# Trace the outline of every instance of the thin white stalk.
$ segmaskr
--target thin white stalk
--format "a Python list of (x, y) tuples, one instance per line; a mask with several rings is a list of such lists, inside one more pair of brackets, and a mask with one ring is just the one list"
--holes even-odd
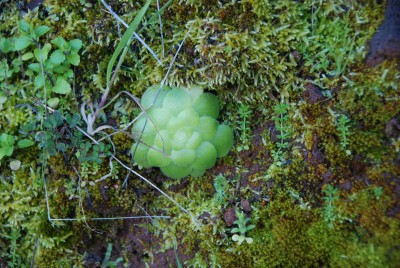
[[(150, 216), (144, 208), (139, 205), (136, 205), (148, 216)], [(150, 218), (153, 224), (155, 223), (153, 219)]]
[[(95, 183), (102, 181), (108, 178), (108, 177), (112, 176), (113, 170), (113, 165), (112, 160), (113, 159), (109, 158), (109, 165), (110, 169), (109, 173), (103, 176), (99, 179), (95, 180)], [(107, 137), (107, 140), (111, 143), (113, 150), (113, 154), (114, 156), (116, 152), (115, 145), (112, 141), (111, 138)], [(104, 132), (104, 134), (108, 134), (106, 133)]]
[[(125, 217), (107, 217), (101, 218), (103, 217), (93, 218), (89, 218), (86, 220), (117, 220), (136, 219), (152, 219), (156, 218), (167, 219), (172, 218), (169, 216), (129, 216)], [(51, 218), (51, 221), (78, 221), (82, 219), (76, 218)]]
[(94, 229), (90, 227), (86, 220), (86, 216), (82, 203), (82, 190), (81, 186), (82, 184), (82, 180), (80, 175), (76, 168), (73, 166), (72, 166), (75, 172), (76, 173), (79, 180), (78, 183), (78, 187), (79, 199), (78, 197), (79, 203), (79, 207), (81, 208), (81, 212), (83, 217), (83, 220), (86, 226), (92, 231), (94, 231)]
[[(47, 103), (47, 94), (46, 90), (45, 75), (43, 63), (42, 56), (42, 52), (40, 44), (38, 44), (39, 54), (39, 56), (41, 71), (43, 79), (44, 98), (45, 102), (45, 113), (47, 116), (47, 109), (46, 111)], [(43, 120), (41, 121), (41, 125), (42, 127)]]

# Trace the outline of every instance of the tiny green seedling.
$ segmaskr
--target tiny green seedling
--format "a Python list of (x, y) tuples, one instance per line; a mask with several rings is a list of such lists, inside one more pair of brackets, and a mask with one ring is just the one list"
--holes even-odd
[(249, 137), (250, 127), (250, 123), (248, 120), (252, 112), (251, 111), (248, 105), (241, 104), (238, 111), (239, 119), (240, 120), (239, 125), (240, 136), (239, 137), (241, 144), (237, 149), (240, 152), (244, 150), (249, 150)]
[(284, 162), (286, 161), (285, 157), (284, 150), (288, 148), (289, 144), (286, 140), (290, 137), (290, 133), (288, 123), (288, 111), (289, 105), (285, 103), (281, 103), (279, 104), (274, 106), (274, 110), (275, 114), (274, 118), (276, 130), (278, 131), (277, 137), (279, 140), (276, 144), (278, 150), (272, 150), (271, 153), (273, 158), (275, 162), (280, 163)]
[(347, 147), (349, 144), (349, 138), (350, 134), (351, 134), (349, 130), (350, 126), (349, 125), (350, 119), (348, 119), (346, 115), (342, 114), (339, 117), (338, 115), (337, 124), (336, 122), (338, 133), (339, 131), (340, 143), (342, 149), (346, 151), (346, 154), (350, 155), (351, 153), (351, 151), (347, 149)]
[(220, 175), (217, 176), (214, 181), (215, 194), (215, 198), (218, 205), (223, 205), (227, 203), (227, 200), (229, 197), (227, 193), (229, 187), (226, 179), (225, 176), (224, 176), (220, 174)]
[(246, 218), (245, 214), (242, 212), (236, 211), (237, 220), (233, 222), (239, 227), (232, 228), (231, 233), (234, 233), (233, 237), (232, 235), (232, 240), (236, 242), (240, 245), (245, 241), (249, 244), (253, 243), (253, 239), (249, 237), (246, 237), (246, 232), (247, 232), (255, 228), (255, 225), (247, 225), (250, 220), (250, 218)]
[(332, 204), (339, 199), (338, 193), (338, 189), (329, 184), (328, 184), (327, 188), (322, 191), (325, 193), (325, 197), (322, 198), (325, 200), (325, 205), (323, 213), (325, 221), (328, 223), (329, 228), (333, 228), (333, 222), (337, 219), (336, 210), (337, 207)]
[(373, 189), (374, 196), (376, 200), (379, 200), (380, 198), (383, 194), (383, 187), (380, 186)]
[(0, 135), (0, 160), (5, 156), (11, 156), (14, 150), (14, 147), (15, 137), (11, 135), (4, 133)]
[(19, 256), (18, 251), (20, 244), (19, 245), (18, 240), (21, 236), (21, 233), (19, 229), (16, 227), (12, 227), (12, 229), (9, 236), (5, 236), (10, 239), (10, 248), (9, 252), (10, 256), (10, 259), (8, 263), (8, 267), (20, 267), (22, 260), (21, 261), (21, 256)]

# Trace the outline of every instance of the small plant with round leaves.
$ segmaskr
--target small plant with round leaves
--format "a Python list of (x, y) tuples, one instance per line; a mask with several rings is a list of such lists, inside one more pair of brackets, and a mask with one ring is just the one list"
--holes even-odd
[(233, 221), (238, 227), (233, 228), (230, 232), (235, 234), (232, 236), (232, 240), (236, 242), (240, 245), (245, 241), (249, 244), (253, 243), (253, 239), (249, 237), (246, 236), (246, 233), (251, 230), (255, 228), (255, 225), (247, 225), (250, 220), (250, 218), (246, 218), (245, 214), (242, 212), (236, 211), (237, 220)]
[(226, 177), (221, 174), (217, 176), (214, 181), (215, 195), (216, 204), (224, 206), (227, 204), (227, 200), (228, 200), (230, 196), (228, 192), (229, 188), (229, 186)]

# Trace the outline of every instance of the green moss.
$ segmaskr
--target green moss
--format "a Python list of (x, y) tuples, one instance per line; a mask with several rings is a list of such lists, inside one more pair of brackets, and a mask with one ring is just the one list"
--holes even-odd
[(285, 266), (317, 266), (329, 262), (330, 256), (334, 254), (333, 250), (338, 240), (320, 219), (317, 213), (306, 210), (302, 210), (289, 199), (279, 199), (270, 203), (268, 208), (263, 209), (260, 214), (260, 219), (256, 228), (248, 234), (255, 240), (253, 244), (235, 247), (234, 254), (221, 251), (217, 254), (219, 262), (224, 266), (246, 267)]
[[(204, 175), (202, 170), (194, 170), (200, 178), (161, 182), (160, 173), (154, 169), (136, 170), (163, 189), (200, 221), (200, 225), (145, 183), (132, 175), (127, 179), (127, 189), (121, 187), (128, 173), (114, 161), (114, 176), (93, 185), (88, 184), (111, 172), (108, 159), (98, 166), (86, 166), (75, 159), (76, 151), (60, 152), (43, 163), (38, 146), (14, 150), (13, 155), (1, 162), (0, 187), (0, 234), (0, 258), (8, 265), (15, 241), (19, 246), (16, 251), (20, 266), (29, 265), (36, 244), (35, 265), (46, 267), (68, 267), (83, 265), (84, 253), (106, 239), (114, 241), (117, 249), (126, 245), (120, 233), (134, 235), (143, 231), (126, 222), (87, 222), (90, 227), (105, 231), (101, 235), (91, 231), (84, 221), (52, 225), (48, 220), (40, 167), (44, 165), (52, 217), (82, 218), (82, 207), (87, 217), (143, 215), (142, 207), (151, 215), (165, 214), (172, 217), (167, 221), (160, 218), (145, 226), (162, 240), (159, 250), (148, 246), (148, 255), (160, 256), (177, 245), (186, 255), (183, 264), (201, 267), (267, 267), (274, 266), (395, 267), (400, 261), (399, 247), (398, 194), (398, 149), (391, 143), (398, 137), (389, 137), (385, 132), (386, 124), (398, 114), (398, 64), (392, 61), (373, 69), (366, 69), (363, 62), (367, 50), (366, 44), (382, 20), (383, 8), (381, 1), (357, 2), (336, 1), (246, 1), (186, 0), (172, 3), (162, 16), (164, 48), (161, 41), (159, 26), (156, 22), (146, 25), (140, 34), (165, 65), (161, 67), (141, 44), (134, 41), (115, 84), (110, 93), (110, 98), (124, 90), (139, 97), (149, 85), (160, 83), (180, 43), (191, 25), (191, 30), (165, 82), (171, 87), (187, 87), (198, 83), (217, 95), (221, 105), (216, 108), (214, 95), (209, 94), (192, 109), (171, 112), (183, 120), (173, 122), (174, 126), (195, 126), (199, 122), (208, 120), (207, 129), (198, 129), (212, 144), (218, 140), (222, 145), (210, 150), (205, 144), (202, 153), (212, 155), (211, 160), (195, 163), (200, 168), (213, 166), (216, 157), (225, 156), (232, 145), (230, 141), (220, 140), (221, 133), (230, 132), (226, 127), (216, 127), (215, 122), (202, 116), (221, 117), (226, 125), (237, 124), (237, 103), (244, 103), (252, 108), (250, 148), (247, 152), (232, 153), (217, 162), (216, 166)], [(24, 19), (34, 25), (48, 25), (52, 30), (41, 39), (41, 45), (59, 35), (68, 40), (79, 38), (85, 44), (80, 63), (74, 70), (74, 95), (61, 99), (63, 112), (80, 113), (79, 107), (83, 102), (97, 104), (105, 87), (105, 75), (108, 62), (124, 30), (99, 2), (87, 9), (79, 0), (69, 1), (45, 1), (42, 7), (25, 15)], [(16, 91), (7, 92), (0, 114), (1, 131), (22, 139), (23, 135), (19, 131), (22, 125), (35, 120), (40, 122), (41, 106), (36, 104), (38, 92), (33, 89), (33, 82), (21, 71), (7, 81)], [(258, 226), (248, 233), (255, 243), (238, 246), (231, 239), (230, 229), (224, 222), (224, 213), (214, 201), (213, 178), (220, 173), (226, 174), (232, 195), (226, 208), (240, 209), (241, 200), (249, 200), (253, 208), (253, 221)], [(289, 140), (288, 162), (281, 166), (273, 165), (270, 151), (275, 148), (273, 106), (282, 100), (290, 105), (289, 123), (294, 131)], [(173, 160), (184, 168), (178, 171), (186, 174), (185, 167), (192, 161), (194, 148), (202, 145), (198, 136), (184, 129), (172, 137), (173, 143), (165, 143), (165, 132), (148, 140), (172, 153)], [(321, 190), (327, 182), (341, 189), (337, 206), (338, 218), (333, 229), (329, 229), (322, 217), (323, 197)], [(22, 14), (16, 4), (11, 1), (0, 10), (2, 37), (18, 37), (17, 23)], [(116, 157), (128, 166), (132, 161), (128, 152), (132, 144), (131, 134), (122, 132), (112, 136)], [(145, 1), (108, 1), (116, 13), (129, 24)], [(337, 145), (340, 141), (333, 113), (345, 114), (350, 120), (349, 155)], [(107, 107), (96, 124), (118, 125), (133, 118), (133, 100), (126, 108), (126, 120), (113, 115), (113, 104)], [(163, 158), (143, 147), (138, 147), (146, 161), (136, 161), (143, 166), (162, 162)], [(325, 94), (313, 104), (303, 97), (303, 93), (311, 83)], [(76, 195), (78, 177), (74, 166), (86, 184), (81, 196), (82, 206)], [(169, 115), (159, 110), (150, 114), (160, 126)], [(9, 168), (9, 162), (15, 159), (22, 161), (21, 169), (14, 171)], [(289, 190), (298, 193), (309, 209), (300, 206), (300, 201), (290, 197)], [(378, 200), (372, 190), (380, 186), (383, 193)], [(20, 231), (14, 242), (8, 235), (14, 230)], [(156, 11), (156, 4), (154, 0), (146, 19)], [(57, 129), (68, 137), (70, 128)], [(143, 255), (129, 252), (129, 258), (139, 258)], [(9, 63), (13, 61), (7, 53), (3, 58)], [(186, 150), (182, 150), (182, 143), (190, 144)], [(201, 117), (193, 119), (194, 109)], [(21, 105), (29, 104), (40, 112)], [(270, 177), (266, 181), (265, 176), (268, 168)]]

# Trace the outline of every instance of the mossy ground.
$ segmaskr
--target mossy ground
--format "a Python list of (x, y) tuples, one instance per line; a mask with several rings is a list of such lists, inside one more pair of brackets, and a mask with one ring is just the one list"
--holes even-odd
[[(170, 86), (199, 84), (220, 98), (222, 106), (220, 120), (235, 128), (236, 144), (232, 151), (201, 178), (188, 178), (178, 181), (168, 179), (155, 169), (134, 169), (157, 185), (193, 215), (197, 222), (150, 186), (113, 161), (113, 176), (98, 182), (94, 182), (110, 171), (107, 157), (99, 164), (82, 165), (73, 155), (60, 152), (43, 162), (39, 148), (15, 149), (14, 154), (1, 160), (0, 189), (0, 264), (6, 267), (22, 267), (34, 262), (37, 267), (100, 267), (106, 253), (107, 243), (114, 244), (110, 259), (124, 258), (119, 267), (177, 267), (177, 258), (186, 267), (396, 267), (400, 261), (400, 70), (398, 62), (390, 60), (373, 69), (367, 68), (364, 63), (368, 41), (383, 18), (385, 4), (380, 1), (294, 1), (290, 0), (252, 1), (185, 0), (173, 2), (162, 15), (164, 48), (161, 41), (158, 21), (147, 25), (141, 33), (145, 41), (160, 57), (163, 67), (136, 41), (131, 46), (132, 55), (124, 63), (111, 97), (123, 89), (138, 96), (149, 86), (160, 82), (190, 26), (192, 27), (167, 80)], [(17, 23), (22, 17), (33, 25), (46, 25), (52, 28), (43, 40), (61, 36), (68, 40), (78, 38), (82, 40), (81, 64), (74, 68), (74, 93), (60, 103), (59, 110), (79, 113), (79, 105), (84, 101), (98, 102), (104, 89), (107, 64), (124, 30), (98, 1), (45, 1), (35, 11), (27, 11), (20, 1), (0, 1), (1, 34), (7, 38), (17, 35)], [(37, 97), (35, 92), (21, 90), (9, 96), (0, 111), (0, 131), (19, 137), (21, 126), (35, 119), (35, 112), (19, 104), (27, 103), (27, 97)], [(273, 107), (281, 103), (289, 104), (287, 124), (290, 130), (288, 145), (284, 150), (285, 161), (279, 164), (271, 157), (280, 140)], [(256, 227), (246, 234), (254, 243), (239, 245), (231, 239), (232, 220), (227, 219), (231, 210), (244, 210)], [(135, 105), (121, 94), (122, 106), (109, 105), (99, 123), (117, 127), (134, 119)], [(144, 1), (109, 1), (108, 5), (128, 23), (133, 19)], [(129, 166), (131, 161), (128, 153), (133, 141), (126, 133), (112, 136), (116, 156)], [(327, 204), (325, 190), (328, 184), (338, 189), (338, 199), (334, 203), (335, 218), (330, 226), (324, 215)], [(246, 130), (249, 150), (237, 150), (242, 145), (239, 108), (246, 104), (252, 112)], [(227, 202), (219, 204), (215, 197), (214, 178), (220, 174), (225, 176), (229, 185)], [(96, 221), (89, 218), (147, 215), (168, 215), (170, 219), (155, 219)], [(347, 148), (343, 148), (337, 121), (339, 114), (350, 118)], [(52, 218), (79, 218), (79, 221), (48, 221), (44, 189), (44, 176), (49, 193), (50, 210)], [(12, 83), (24, 89), (31, 87), (22, 74), (13, 78)], [(22, 161), (22, 167), (15, 171), (8, 164), (15, 159)], [(156, 9), (155, 0), (145, 18), (149, 19)], [(86, 185), (78, 186), (77, 171)]]

